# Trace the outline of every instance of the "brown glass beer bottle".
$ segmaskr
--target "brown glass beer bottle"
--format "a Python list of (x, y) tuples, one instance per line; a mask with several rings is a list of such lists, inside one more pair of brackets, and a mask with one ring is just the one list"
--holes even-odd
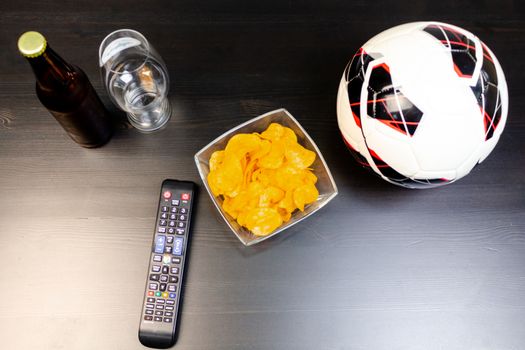
[(112, 134), (112, 125), (107, 111), (100, 100), (85, 73), (76, 66), (69, 64), (50, 48), (43, 35), (37, 32), (31, 31), (21, 35), (18, 42), (18, 47), (23, 56), (28, 60), (36, 77), (36, 92), (39, 99), (61, 125), (73, 140), (83, 147), (92, 148), (101, 146), (109, 140)]

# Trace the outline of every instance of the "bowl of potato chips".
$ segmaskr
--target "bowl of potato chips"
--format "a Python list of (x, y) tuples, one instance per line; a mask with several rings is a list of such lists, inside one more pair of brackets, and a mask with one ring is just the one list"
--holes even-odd
[(215, 206), (226, 223), (243, 244), (249, 246), (262, 241), (279, 233), (316, 212), (338, 194), (337, 188), (329, 169), (319, 150), (311, 138), (292, 115), (286, 109), (278, 109), (252, 119), (226, 132), (200, 150), (194, 157), (201, 178)]

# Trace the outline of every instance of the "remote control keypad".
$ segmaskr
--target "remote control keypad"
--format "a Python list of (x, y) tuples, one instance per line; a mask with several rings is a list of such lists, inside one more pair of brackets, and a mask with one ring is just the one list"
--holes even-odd
[[(168, 323), (173, 321), (173, 315), (175, 300), (177, 296), (176, 292), (178, 287), (179, 277), (178, 275), (180, 270), (178, 267), (171, 267), (167, 265), (160, 266), (158, 265), (153, 265), (152, 270), (159, 273), (151, 273), (149, 276), (150, 281), (160, 281), (161, 283), (152, 282), (148, 283), (148, 295), (155, 295), (159, 296), (159, 294), (151, 294), (159, 290), (162, 292), (168, 291), (169, 292), (160, 294), (161, 297), (147, 297), (146, 300), (144, 316), (144, 320), (156, 322), (166, 322)], [(175, 260), (175, 263), (180, 263), (180, 260)], [(153, 314), (160, 317), (151, 317)], [(161, 320), (161, 316), (165, 316)]]
[[(180, 199), (171, 199), (168, 204), (162, 204), (159, 211), (159, 216), (156, 227), (156, 234), (153, 249), (152, 265), (147, 286), (147, 297), (145, 305), (144, 318), (145, 321), (169, 323), (173, 322), (174, 310), (175, 301), (177, 297), (181, 259), (183, 254), (183, 250), (189, 211), (189, 202), (190, 196), (186, 192), (178, 195)], [(170, 193), (169, 197), (166, 197), (168, 192), (164, 192), (163, 196), (166, 200), (171, 197), (177, 197), (177, 193)]]

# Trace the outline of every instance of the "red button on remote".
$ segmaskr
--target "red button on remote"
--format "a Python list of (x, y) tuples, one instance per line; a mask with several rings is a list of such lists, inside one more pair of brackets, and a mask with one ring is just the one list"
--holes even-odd
[(148, 296), (153, 296), (154, 294), (154, 292), (152, 291), (148, 291)]
[(166, 191), (163, 193), (163, 197), (166, 199), (167, 199), (171, 198), (171, 194), (172, 195), (170, 191)]
[(181, 199), (184, 200), (188, 200), (190, 199), (190, 195), (188, 193), (185, 193), (181, 194)]

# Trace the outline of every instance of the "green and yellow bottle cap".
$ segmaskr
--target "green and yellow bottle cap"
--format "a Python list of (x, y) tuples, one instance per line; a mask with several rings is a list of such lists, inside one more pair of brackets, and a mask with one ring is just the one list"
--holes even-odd
[(28, 31), (21, 35), (18, 41), (18, 46), (19, 50), (23, 56), (32, 58), (40, 56), (44, 52), (46, 48), (47, 44), (45, 37), (40, 33), (35, 31)]

